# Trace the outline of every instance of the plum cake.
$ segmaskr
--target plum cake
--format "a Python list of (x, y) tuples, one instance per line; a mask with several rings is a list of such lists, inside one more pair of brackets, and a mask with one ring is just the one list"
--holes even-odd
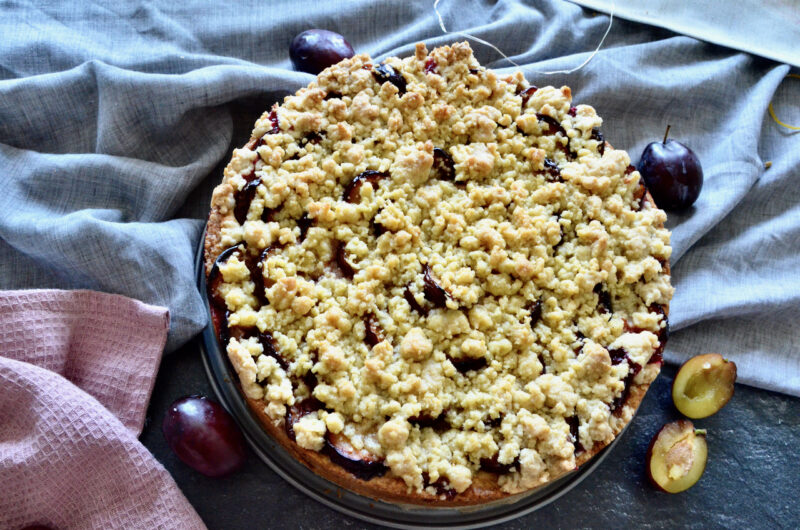
[(573, 104), (569, 87), (532, 86), (520, 72), (503, 76), (480, 66), (466, 42), (431, 50), (419, 43), (413, 56), (376, 62), (360, 54), (323, 70), (312, 83), (261, 115), (246, 146), (235, 150), (213, 195), (205, 242), (205, 267), (213, 326), (248, 403), (270, 435), (314, 472), (357, 493), (392, 502), (450, 506), (482, 503), (533, 490), (579, 468), (614, 439), (633, 416), (648, 387), (659, 372), (668, 329), (670, 233), (664, 228), (665, 214), (654, 203), (627, 154), (604, 141), (600, 118), (590, 105)]

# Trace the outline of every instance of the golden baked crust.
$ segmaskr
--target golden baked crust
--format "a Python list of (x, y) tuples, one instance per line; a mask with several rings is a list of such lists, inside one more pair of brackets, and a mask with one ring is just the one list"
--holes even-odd
[[(614, 439), (632, 417), (659, 368), (666, 332), (669, 297), (669, 238), (663, 219), (624, 152), (612, 150), (599, 133), (600, 119), (588, 105), (572, 106), (569, 88), (529, 87), (520, 73), (503, 79), (477, 65), (466, 43), (428, 51), (419, 44), (415, 56), (374, 66), (366, 55), (341, 62), (258, 120), (249, 144), (236, 152), (213, 196), (204, 254), (214, 321), (248, 401), (267, 431), (302, 463), (337, 484), (370, 497), (397, 502), (454, 506), (482, 503), (535, 489), (582, 465)], [(364, 481), (328, 457), (331, 447), (345, 447), (347, 454), (387, 473)]]

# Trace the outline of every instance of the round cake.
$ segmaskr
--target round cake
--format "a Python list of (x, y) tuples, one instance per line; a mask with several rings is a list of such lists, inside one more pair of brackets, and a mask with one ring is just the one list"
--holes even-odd
[(248, 144), (235, 151), (213, 196), (205, 244), (205, 267), (214, 327), (247, 399), (268, 433), (314, 472), (357, 493), (387, 501), (448, 506), (479, 504), (532, 490), (578, 468), (613, 440), (629, 422), (660, 367), (668, 330), (667, 312), (672, 293), (668, 263), (671, 250), (664, 212), (657, 208), (626, 153), (607, 144), (600, 129), (602, 121), (591, 106), (573, 103), (569, 87), (532, 87), (519, 72), (505, 77), (480, 66), (465, 42), (430, 51), (418, 43), (414, 56), (377, 63), (360, 54), (324, 70), (315, 80), (258, 119)]

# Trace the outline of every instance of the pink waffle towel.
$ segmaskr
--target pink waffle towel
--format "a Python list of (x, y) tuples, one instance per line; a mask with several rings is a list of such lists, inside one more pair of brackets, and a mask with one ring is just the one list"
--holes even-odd
[(117, 295), (88, 291), (28, 290), (20, 291), (0, 291), (0, 529), (16, 529), (37, 523), (58, 529), (119, 528), (203, 529), (202, 521), (167, 472), (137, 439), (142, 429), (149, 400), (169, 327), (169, 310)]

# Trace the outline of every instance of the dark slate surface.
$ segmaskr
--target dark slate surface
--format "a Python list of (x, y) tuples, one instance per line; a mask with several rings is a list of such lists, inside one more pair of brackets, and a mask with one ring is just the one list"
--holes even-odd
[[(668, 365), (651, 388), (636, 418), (614, 450), (592, 475), (565, 496), (540, 510), (501, 526), (514, 529), (603, 527), (618, 528), (633, 526), (708, 528), (798, 528), (800, 524), (800, 454), (800, 399), (738, 385), (731, 402), (719, 414), (695, 422), (695, 426), (708, 429), (709, 460), (704, 476), (692, 489), (677, 495), (659, 493), (649, 485), (644, 474), (645, 454), (650, 439), (663, 423), (681, 417), (671, 403), (670, 386), (676, 370)], [(190, 345), (164, 360), (155, 386), (142, 441), (169, 471), (210, 529), (372, 527), (367, 524), (336, 512), (308, 498), (280, 478), (252, 454), (245, 469), (228, 478), (209, 479), (185, 466), (168, 450), (159, 426), (170, 403), (187, 394), (213, 395), (196, 346)]]

